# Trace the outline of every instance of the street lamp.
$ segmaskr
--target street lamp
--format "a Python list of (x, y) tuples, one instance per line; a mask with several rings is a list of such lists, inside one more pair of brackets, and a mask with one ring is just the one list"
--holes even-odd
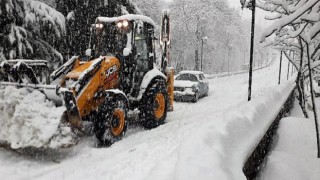
[[(256, 0), (250, 0), (250, 1), (247, 5), (247, 6), (251, 11), (252, 9), (252, 15), (251, 32), (251, 38), (250, 55), (250, 59), (249, 74), (249, 78), (248, 95), (248, 101), (252, 100), (251, 99), (251, 95), (252, 77), (252, 70), (253, 58), (254, 40), (254, 35), (255, 17), (255, 12)], [(246, 4), (246, 0), (240, 0), (240, 2), (242, 6), (242, 9)]]
[(203, 36), (205, 37), (202, 37), (202, 41), (201, 54), (201, 71), (203, 71), (203, 44), (207, 41), (208, 37), (207, 36)]

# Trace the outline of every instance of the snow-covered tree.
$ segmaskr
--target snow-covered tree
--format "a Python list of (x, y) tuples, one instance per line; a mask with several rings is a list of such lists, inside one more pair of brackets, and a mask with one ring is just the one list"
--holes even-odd
[[(266, 38), (274, 34), (275, 38), (270, 41), (277, 48), (283, 51), (298, 71), (297, 86), (298, 84), (300, 95), (300, 103), (306, 115), (305, 105), (304, 84), (305, 80), (310, 81), (311, 79), (307, 79), (308, 75), (312, 75), (308, 70), (308, 65), (310, 62), (310, 66), (315, 67), (319, 64), (319, 55), (320, 43), (318, 35), (320, 31), (320, 20), (319, 15), (320, 1), (316, 0), (311, 0), (307, 1), (303, 0), (280, 0), (275, 1), (265, 0), (257, 1), (257, 7), (270, 12), (270, 14), (265, 18), (274, 22), (263, 32), (260, 42), (265, 42)], [(299, 53), (293, 60), (293, 54)]]
[[(308, 116), (305, 106), (306, 100), (306, 93), (304, 88), (306, 84), (310, 84), (311, 103), (313, 108), (314, 115), (317, 132), (317, 136), (318, 148), (320, 148), (319, 141), (319, 135), (317, 119), (317, 112), (314, 98), (313, 85), (313, 76), (315, 72), (319, 72), (318, 67), (320, 64), (319, 56), (320, 46), (320, 18), (319, 14), (320, 4), (320, 0), (258, 0), (256, 6), (271, 13), (265, 18), (273, 21), (273, 24), (268, 27), (263, 33), (260, 41), (265, 42), (267, 37), (275, 34), (275, 38), (271, 40), (272, 44), (277, 48), (285, 53), (288, 58), (296, 68), (298, 70), (298, 74), (296, 82), (299, 92), (299, 102), (306, 117)], [(298, 54), (297, 58), (293, 59), (294, 54)], [(318, 157), (320, 157), (320, 149), (318, 149)]]
[(227, 61), (230, 60), (230, 69), (236, 69), (243, 63), (242, 59), (243, 55), (243, 44), (249, 42), (249, 35), (244, 32), (245, 27), (238, 11), (230, 7), (228, 3), (224, 0), (218, 0), (214, 1), (206, 0), (201, 1), (183, 0), (174, 0), (170, 6), (172, 19), (172, 61), (182, 61), (183, 68), (193, 69), (195, 65), (195, 59), (201, 59), (202, 41), (203, 37), (208, 37), (208, 39), (203, 46), (203, 64), (206, 64), (203, 69), (209, 73), (220, 70), (227, 71), (228, 65)]
[(58, 61), (62, 60), (62, 56), (57, 50), (61, 40), (65, 34), (65, 19), (63, 15), (44, 3), (33, 0), (0, 0), (0, 54), (3, 54), (6, 59), (22, 58), (33, 59), (44, 59), (52, 61)]
[(151, 18), (158, 24), (160, 24), (161, 18), (162, 10), (167, 8), (167, 6), (165, 6), (165, 2), (162, 0), (132, 0), (132, 2), (133, 2), (138, 6), (141, 11), (141, 13), (145, 15), (150, 17)]
[(38, 1), (43, 2), (52, 7), (55, 8), (56, 6), (55, 0), (40, 0)]

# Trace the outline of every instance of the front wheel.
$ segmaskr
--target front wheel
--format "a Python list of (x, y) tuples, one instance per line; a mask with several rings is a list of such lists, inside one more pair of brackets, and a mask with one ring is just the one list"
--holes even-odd
[(199, 98), (199, 93), (197, 91), (194, 95), (194, 99), (191, 101), (194, 103), (198, 102)]
[(115, 142), (120, 140), (124, 136), (127, 129), (127, 113), (128, 109), (127, 104), (125, 99), (121, 97), (116, 97), (111, 100), (111, 102), (106, 101), (103, 104), (99, 109), (99, 115), (98, 120), (95, 124), (95, 133), (96, 137), (101, 145), (105, 146), (109, 146)]
[(169, 101), (168, 96), (166, 82), (163, 80), (156, 80), (146, 91), (140, 103), (140, 118), (142, 121), (144, 127), (149, 129), (152, 128), (156, 127), (164, 123), (165, 119), (166, 119)]

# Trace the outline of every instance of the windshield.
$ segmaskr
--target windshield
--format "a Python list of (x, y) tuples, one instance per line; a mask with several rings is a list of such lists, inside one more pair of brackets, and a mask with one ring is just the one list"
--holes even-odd
[(197, 77), (195, 75), (191, 74), (183, 74), (179, 75), (176, 79), (177, 80), (184, 80), (191, 81), (195, 82), (198, 81)]
[(123, 50), (126, 46), (127, 42), (127, 34), (123, 32), (122, 32), (117, 28), (115, 24), (104, 24), (103, 28), (97, 28), (93, 30), (91, 42), (91, 47), (94, 51), (95, 56), (97, 57), (101, 55), (113, 55), (122, 54)]

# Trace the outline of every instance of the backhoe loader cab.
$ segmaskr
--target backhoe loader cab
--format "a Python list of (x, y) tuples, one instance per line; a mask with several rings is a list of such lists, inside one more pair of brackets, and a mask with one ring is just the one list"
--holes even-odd
[(122, 89), (126, 94), (130, 94), (131, 97), (138, 98), (140, 88), (144, 75), (154, 68), (155, 58), (155, 46), (154, 27), (154, 23), (150, 18), (139, 15), (126, 15), (120, 17), (114, 18), (98, 17), (95, 24), (92, 27), (92, 34), (90, 39), (89, 52), (91, 51), (91, 58), (95, 58), (107, 55), (117, 57), (121, 62), (121, 71), (124, 75), (121, 80)]
[(111, 18), (103, 17), (98, 17), (95, 24), (92, 27), (92, 34), (90, 40), (90, 46), (86, 53), (89, 57), (89, 61), (84, 62), (78, 57), (74, 57), (53, 73), (51, 77), (53, 79), (62, 74), (66, 74), (61, 83), (61, 88), (57, 90), (63, 95), (67, 110), (65, 114), (66, 119), (73, 127), (82, 128), (82, 121), (93, 121), (96, 137), (103, 144), (111, 144), (115, 141), (119, 140), (125, 133), (127, 126), (127, 113), (129, 109), (140, 109), (139, 118), (142, 124), (147, 128), (153, 128), (164, 123), (168, 110), (172, 110), (173, 98), (173, 69), (168, 70), (163, 68), (159, 71), (155, 65), (155, 44), (154, 29), (155, 23), (148, 17), (140, 15), (125, 15), (118, 17)]

